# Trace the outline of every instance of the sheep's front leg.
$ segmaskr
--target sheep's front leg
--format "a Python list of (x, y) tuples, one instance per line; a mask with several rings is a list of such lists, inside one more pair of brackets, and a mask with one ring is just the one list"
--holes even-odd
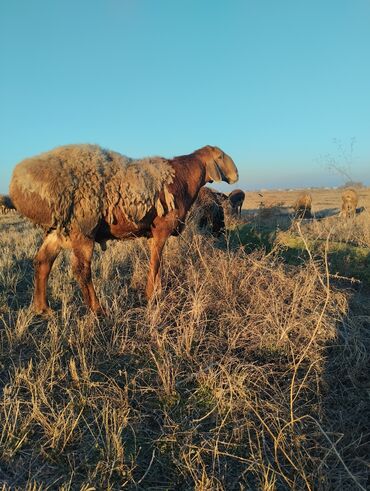
[(61, 249), (61, 242), (60, 238), (56, 232), (52, 232), (46, 236), (34, 260), (35, 276), (35, 286), (33, 304), (34, 309), (37, 314), (47, 314), (51, 312), (47, 299), (47, 282), (53, 264)]
[(163, 249), (169, 234), (164, 232), (162, 233), (153, 233), (153, 238), (151, 239), (150, 250), (150, 265), (146, 289), (146, 296), (149, 300), (153, 295), (154, 291), (159, 293), (161, 289), (161, 261)]
[(71, 259), (73, 272), (81, 288), (84, 300), (93, 312), (98, 313), (104, 313), (98, 299), (92, 282), (91, 267), (91, 263), (94, 247), (94, 242), (93, 240), (83, 236), (79, 236), (72, 240), (72, 254)]

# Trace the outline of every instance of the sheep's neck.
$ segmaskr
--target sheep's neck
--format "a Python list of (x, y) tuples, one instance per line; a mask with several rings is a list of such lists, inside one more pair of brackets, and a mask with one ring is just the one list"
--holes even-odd
[(186, 184), (187, 191), (189, 198), (193, 201), (195, 200), (201, 187), (206, 184), (206, 175), (205, 168), (202, 162), (198, 158), (193, 157), (193, 158), (181, 163), (181, 175), (184, 180)]

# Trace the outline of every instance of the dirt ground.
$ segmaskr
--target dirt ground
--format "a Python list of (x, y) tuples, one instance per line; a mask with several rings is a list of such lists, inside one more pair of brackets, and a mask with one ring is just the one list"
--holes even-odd
[[(272, 190), (260, 192), (254, 191), (246, 191), (246, 197), (243, 206), (243, 210), (257, 210), (261, 205), (262, 202), (265, 207), (277, 206), (287, 208), (291, 208), (298, 197), (303, 193), (307, 192), (311, 194), (312, 198), (312, 209), (313, 213), (328, 214), (333, 214), (340, 211), (342, 201), (341, 199), (342, 189), (302, 189), (300, 190), (285, 191)], [(359, 198), (358, 207), (364, 207), (370, 210), (370, 188), (362, 188), (358, 190)]]

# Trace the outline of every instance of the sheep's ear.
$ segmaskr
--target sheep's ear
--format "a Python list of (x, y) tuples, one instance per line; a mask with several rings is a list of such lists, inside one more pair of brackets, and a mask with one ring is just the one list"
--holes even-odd
[(208, 161), (206, 166), (207, 170), (208, 177), (214, 181), (218, 182), (222, 180), (222, 175), (220, 171), (219, 167), (216, 161), (212, 159), (213, 160)]

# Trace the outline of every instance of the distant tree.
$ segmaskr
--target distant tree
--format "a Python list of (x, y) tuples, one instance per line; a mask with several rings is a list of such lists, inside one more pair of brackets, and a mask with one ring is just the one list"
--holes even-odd
[[(352, 170), (352, 166), (354, 158), (354, 148), (356, 140), (352, 137), (349, 145), (349, 149), (346, 149), (342, 142), (337, 139), (332, 140), (336, 146), (337, 150), (337, 155), (327, 154), (321, 157), (320, 161), (324, 161), (324, 165), (328, 170), (341, 176), (346, 181), (340, 188), (349, 187), (363, 187), (363, 184), (358, 182), (353, 181), (351, 174)], [(361, 186), (356, 186), (357, 183)]]

